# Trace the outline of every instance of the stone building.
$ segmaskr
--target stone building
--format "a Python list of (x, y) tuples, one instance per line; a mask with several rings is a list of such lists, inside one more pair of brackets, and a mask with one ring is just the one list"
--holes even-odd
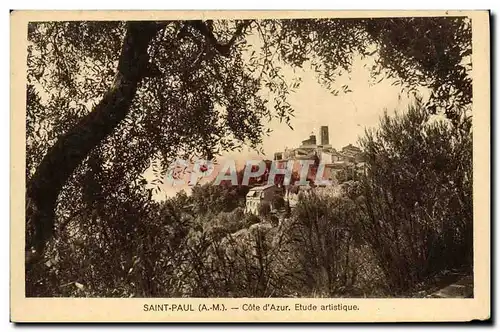
[(308, 139), (302, 141), (302, 144), (296, 148), (285, 148), (285, 150), (274, 154), (274, 159), (281, 162), (280, 164), (285, 165), (288, 160), (315, 160), (325, 165), (323, 179), (335, 181), (337, 173), (347, 168), (354, 168), (361, 173), (364, 171), (364, 166), (362, 153), (361, 149), (351, 144), (345, 146), (339, 151), (332, 147), (329, 141), (329, 137), (328, 126), (321, 126), (320, 131), (320, 144), (317, 144), (316, 136), (312, 133)]
[(270, 184), (262, 186), (254, 187), (250, 189), (246, 196), (245, 211), (246, 213), (250, 213), (258, 215), (260, 207), (263, 203), (268, 203), (272, 210), (272, 204), (273, 198), (277, 195), (281, 195), (282, 190), (273, 184)]

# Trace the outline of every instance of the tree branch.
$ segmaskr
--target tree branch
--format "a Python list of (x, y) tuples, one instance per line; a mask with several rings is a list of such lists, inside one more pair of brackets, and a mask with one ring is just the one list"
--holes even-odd
[(254, 21), (250, 20), (245, 20), (237, 25), (236, 30), (231, 39), (227, 43), (223, 44), (219, 42), (213, 33), (211, 26), (207, 24), (201, 20), (195, 20), (191, 21), (187, 21), (186, 24), (192, 27), (202, 34), (210, 44), (212, 44), (217, 51), (218, 51), (220, 55), (227, 57), (229, 56), (231, 48), (234, 44), (237, 39), (243, 34), (245, 29)]

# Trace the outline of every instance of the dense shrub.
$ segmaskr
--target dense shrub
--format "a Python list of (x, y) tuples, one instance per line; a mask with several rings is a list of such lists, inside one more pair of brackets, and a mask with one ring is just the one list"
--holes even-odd
[(386, 115), (382, 118), (379, 130), (368, 132), (362, 143), (367, 159), (367, 177), (363, 182), (364, 197), (360, 206), (366, 216), (359, 221), (359, 229), (364, 238), (370, 245), (394, 292), (401, 292), (407, 290), (428, 277), (445, 269), (458, 268), (472, 269), (472, 136), (470, 119), (464, 117), (461, 125), (457, 128), (444, 121), (429, 121), (429, 117), (418, 101), (405, 115), (398, 114), (392, 118)]
[(217, 213), (220, 212), (229, 212), (238, 207), (244, 207), (245, 203), (245, 196), (248, 191), (248, 186), (213, 185), (213, 183), (207, 183), (207, 184), (195, 186), (192, 189), (192, 193), (191, 197), (194, 212), (198, 214), (203, 214), (209, 212)]
[(311, 194), (300, 200), (295, 209), (293, 216), (293, 226), (290, 230), (293, 235), (299, 263), (303, 272), (304, 286), (310, 294), (336, 295), (354, 286), (357, 272), (353, 264), (354, 232), (351, 223), (359, 219), (356, 205), (348, 199)]

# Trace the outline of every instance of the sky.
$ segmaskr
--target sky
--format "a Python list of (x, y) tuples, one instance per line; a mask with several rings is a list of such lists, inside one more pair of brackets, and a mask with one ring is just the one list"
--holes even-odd
[[(266, 124), (272, 131), (270, 135), (263, 137), (262, 148), (266, 156), (259, 156), (256, 152), (249, 149), (244, 149), (240, 152), (231, 152), (223, 154), (218, 160), (221, 165), (228, 159), (235, 159), (239, 162), (250, 159), (273, 159), (274, 152), (283, 151), (286, 147), (291, 148), (298, 147), (312, 132), (316, 135), (318, 143), (320, 126), (324, 125), (329, 127), (329, 142), (334, 148), (339, 149), (349, 144), (357, 145), (358, 138), (364, 134), (365, 128), (374, 128), (378, 126), (380, 116), (387, 110), (388, 114), (393, 114), (396, 109), (402, 113), (412, 101), (413, 97), (407, 95), (400, 86), (392, 85), (393, 81), (386, 79), (376, 84), (370, 76), (370, 68), (375, 58), (362, 58), (358, 56), (354, 58), (353, 65), (350, 73), (345, 73), (337, 79), (333, 88), (339, 89), (342, 85), (347, 84), (352, 92), (334, 95), (318, 82), (316, 74), (307, 68), (293, 72), (291, 68), (280, 64), (285, 72), (285, 77), (299, 76), (302, 81), (301, 86), (295, 92), (290, 95), (288, 100), (294, 110), (295, 117), (291, 119), (292, 130), (285, 124), (276, 119)], [(190, 191), (189, 186), (172, 185), (166, 182), (161, 188), (161, 192), (156, 195), (157, 199), (173, 196), (180, 190)], [(425, 94), (425, 90), (420, 90), (420, 94)]]
[(319, 142), (319, 132), (320, 126), (325, 125), (329, 127), (330, 144), (335, 148), (339, 149), (345, 145), (352, 144), (356, 145), (359, 135), (363, 134), (366, 127), (376, 127), (381, 116), (386, 108), (389, 113), (402, 106), (408, 105), (409, 98), (402, 94), (400, 99), (401, 87), (391, 85), (392, 81), (386, 80), (376, 84), (371, 84), (369, 68), (371, 59), (362, 59), (358, 56), (354, 61), (351, 73), (342, 75), (336, 81), (335, 86), (338, 90), (342, 85), (347, 84), (352, 92), (346, 93), (341, 92), (336, 96), (318, 83), (314, 71), (302, 70), (299, 74), (302, 80), (302, 84), (298, 91), (290, 96), (289, 102), (295, 110), (295, 116), (292, 120), (293, 131), (285, 124), (274, 121), (268, 125), (274, 132), (268, 137), (264, 138), (263, 147), (266, 155), (272, 156), (275, 151), (281, 151), (286, 147), (292, 148), (299, 146), (302, 140), (308, 138), (310, 134), (314, 132)]
[[(357, 145), (358, 138), (364, 134), (365, 128), (372, 128), (377, 127), (379, 119), (386, 109), (390, 115), (396, 109), (404, 111), (412, 100), (401, 90), (401, 86), (393, 85), (393, 80), (387, 79), (375, 83), (370, 74), (370, 70), (375, 60), (376, 54), (363, 59), (359, 56), (354, 56), (350, 72), (343, 72), (337, 78), (332, 88), (341, 91), (343, 85), (347, 85), (352, 92), (347, 93), (339, 92), (336, 96), (319, 83), (315, 72), (306, 66), (302, 69), (293, 69), (284, 63), (274, 60), (286, 79), (300, 78), (301, 86), (288, 96), (288, 101), (293, 109), (295, 117), (291, 119), (292, 130), (287, 124), (275, 119), (265, 125), (272, 130), (269, 136), (263, 136), (262, 149), (266, 155), (262, 156), (247, 148), (240, 152), (231, 152), (225, 153), (217, 158), (220, 163), (228, 159), (234, 159), (239, 164), (244, 164), (245, 160), (252, 159), (272, 159), (275, 152), (283, 151), (287, 148), (296, 148), (313, 133), (320, 139), (319, 130), (321, 126), (329, 126), (329, 143), (338, 150), (349, 144)], [(189, 186), (174, 186), (170, 183), (165, 183), (160, 187), (161, 191), (155, 195), (157, 199), (162, 200), (166, 197), (173, 196), (180, 190), (190, 191)], [(248, 40), (253, 46), (248, 52), (254, 51), (259, 52), (263, 42), (255, 35), (249, 35)], [(151, 169), (144, 174), (146, 179), (150, 182), (155, 178)], [(42, 98), (48, 98), (44, 90), (39, 87)], [(266, 96), (268, 100), (272, 100), (272, 96)], [(420, 93), (426, 94), (421, 88)]]

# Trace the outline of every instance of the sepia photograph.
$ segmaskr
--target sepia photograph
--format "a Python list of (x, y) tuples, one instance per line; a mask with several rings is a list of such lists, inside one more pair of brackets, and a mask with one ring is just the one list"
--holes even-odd
[[(24, 299), (91, 298), (137, 299), (136, 314), (184, 311), (232, 312), (285, 311), (289, 317), (304, 311), (343, 312), (353, 316), (364, 307), (362, 299), (419, 299), (435, 303), (447, 299), (477, 300), (477, 281), (489, 286), (489, 272), (477, 280), (477, 264), (489, 264), (489, 247), (480, 248), (487, 256), (477, 260), (477, 197), (489, 198), (488, 186), (476, 197), (476, 162), (489, 164), (489, 80), (481, 76), (483, 94), (477, 96), (476, 58), (489, 60), (488, 35), (482, 35), (485, 47), (474, 44), (473, 27), (476, 23), (488, 28), (488, 12), (425, 13), (325, 15), (297, 12), (293, 15), (201, 15), (195, 11), (182, 16), (94, 16), (59, 14), (53, 21), (32, 11), (25, 23), (19, 71), (15, 74), (23, 84), (14, 87), (26, 110), (11, 135), (19, 135), (18, 182), (11, 182), (18, 194), (15, 223), (23, 237), (12, 239), (23, 248), (17, 281)], [(188, 299), (268, 299), (260, 304), (199, 304)], [(489, 205), (482, 205), (481, 236), (489, 240)], [(481, 119), (482, 156), (476, 149), (476, 115)], [(489, 75), (489, 63), (477, 64)], [(310, 302), (278, 302), (306, 299)]]

